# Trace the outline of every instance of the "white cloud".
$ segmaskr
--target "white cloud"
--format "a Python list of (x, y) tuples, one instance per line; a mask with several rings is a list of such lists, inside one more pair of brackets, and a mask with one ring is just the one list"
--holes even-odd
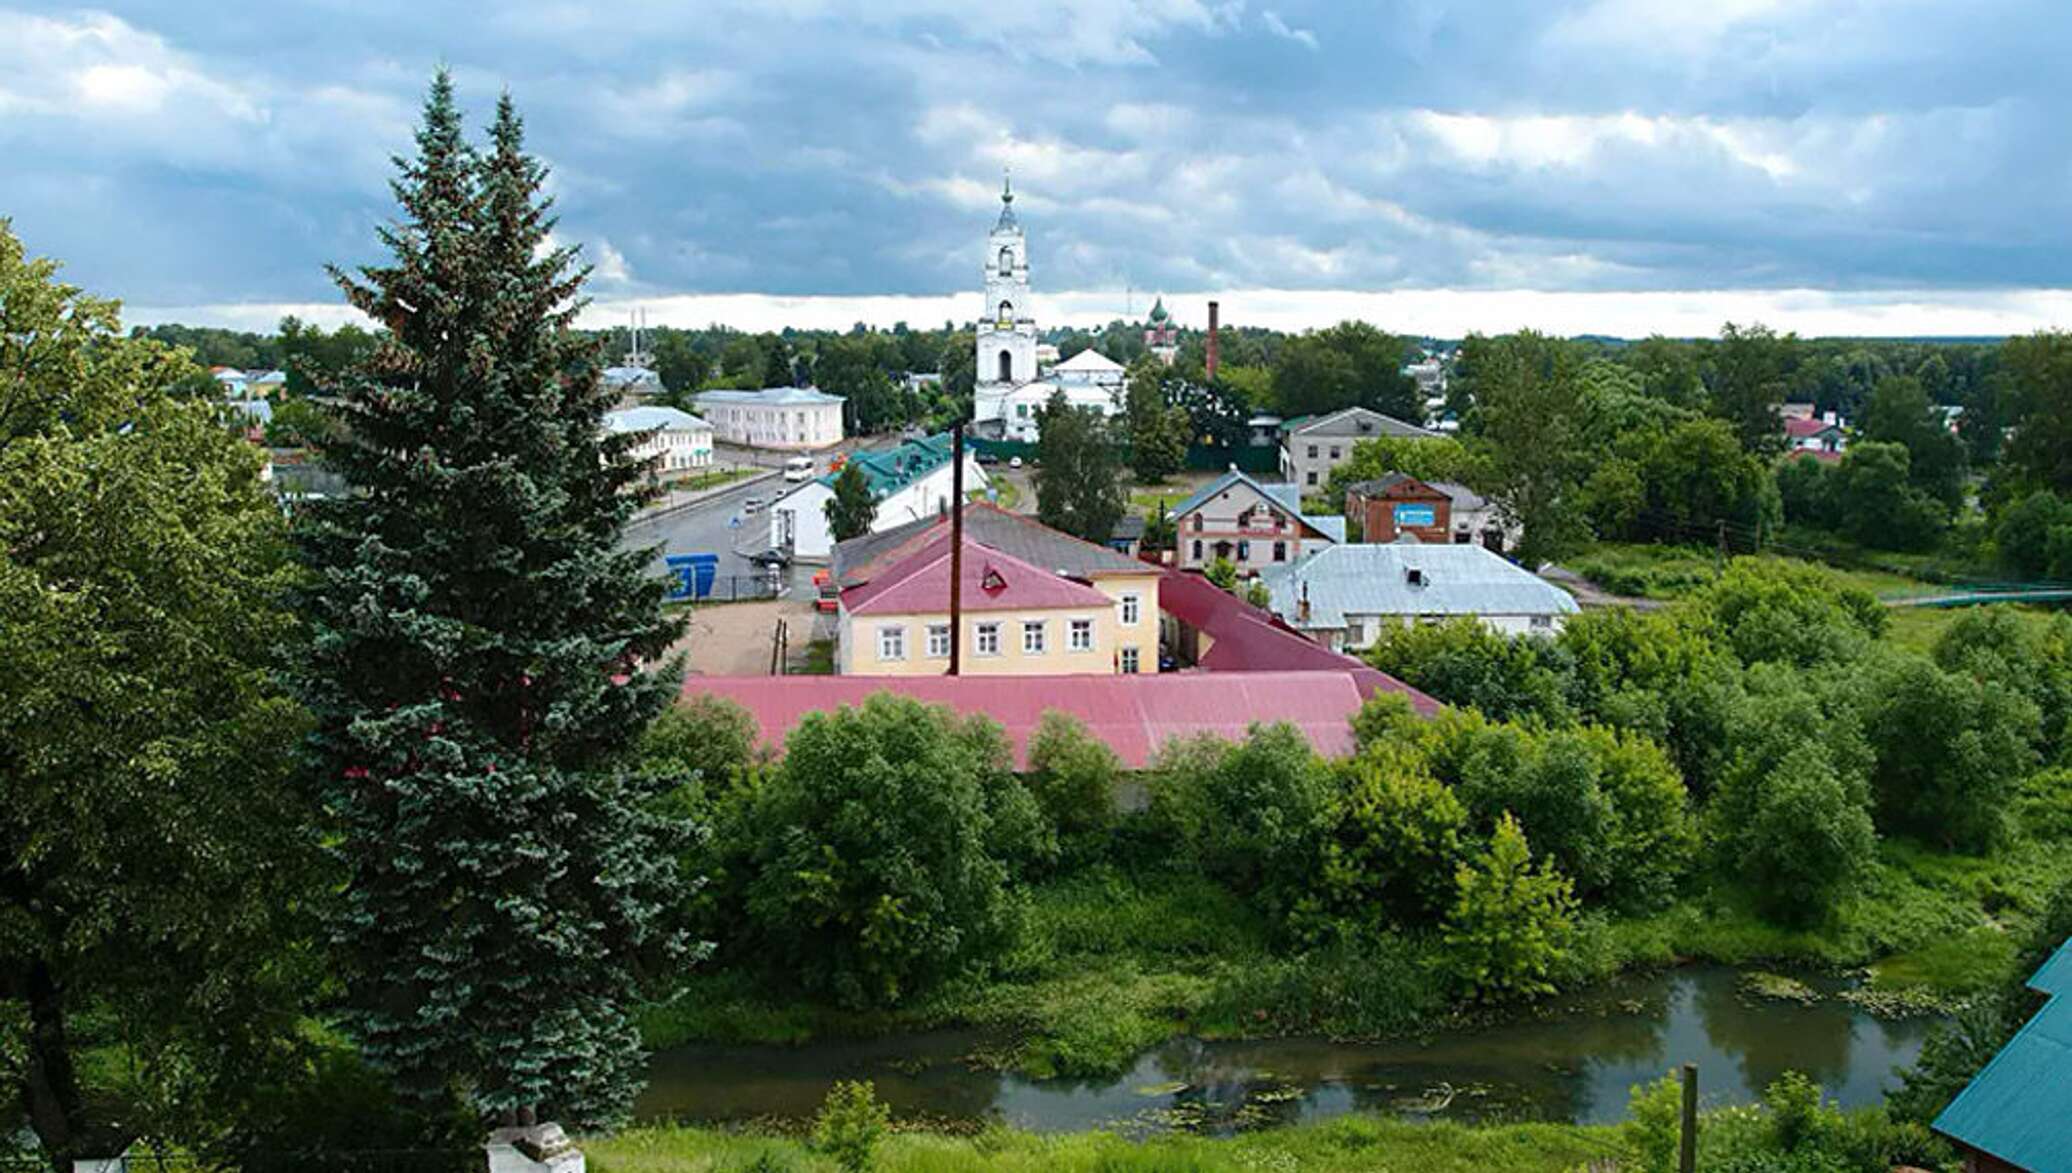
[(1314, 33), (1307, 29), (1290, 27), (1275, 10), (1267, 9), (1261, 12), (1262, 23), (1275, 36), (1301, 44), (1313, 52), (1320, 51), (1320, 44)]

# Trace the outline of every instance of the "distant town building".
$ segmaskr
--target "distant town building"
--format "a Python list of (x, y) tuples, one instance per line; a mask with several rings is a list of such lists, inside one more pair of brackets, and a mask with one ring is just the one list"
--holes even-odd
[(1037, 412), (1060, 390), (1070, 404), (1112, 417), (1122, 410), (1123, 367), (1097, 352), (1086, 350), (1061, 363), (1055, 362), (1056, 350), (1038, 342), (1032, 307), (1026, 237), (1012, 209), (1012, 187), (1003, 185), (1001, 214), (987, 239), (983, 273), (985, 302), (975, 335), (976, 363), (973, 421), (976, 436), (1031, 442), (1039, 438)]
[(809, 450), (829, 447), (844, 439), (843, 399), (809, 387), (784, 387), (757, 391), (735, 390), (708, 390), (694, 396), (700, 414), (713, 425), (718, 441), (749, 447), (784, 450)]
[[(965, 505), (963, 672), (975, 674), (1154, 673), (1158, 670), (1161, 569), (1111, 549), (1085, 542), (984, 502)], [(921, 520), (839, 544), (831, 574), (841, 593), (843, 671), (878, 674), (940, 673), (947, 661), (949, 519), (945, 516)], [(903, 627), (902, 635), (882, 638), (874, 632), (887, 624)], [(851, 621), (860, 616), (871, 620), (861, 628)], [(1034, 634), (1028, 624), (1046, 625)]]
[(1393, 471), (1377, 479), (1355, 483), (1346, 490), (1345, 513), (1349, 521), (1358, 520), (1363, 542), (1390, 542), (1407, 533), (1426, 543), (1447, 544), (1479, 543), (1500, 553), (1509, 543), (1506, 524), (1490, 501), (1462, 484), (1441, 481), (1427, 482)]
[[(948, 511), (953, 494), (952, 443), (947, 432), (879, 450), (853, 453), (846, 460), (860, 471), (877, 506), (872, 531), (888, 530), (916, 520), (934, 518)], [(836, 545), (825, 515), (825, 504), (832, 499), (837, 473), (829, 473), (791, 489), (769, 506), (769, 548), (785, 551), (796, 560), (814, 562), (828, 561)], [(983, 491), (989, 482), (973, 451), (965, 452), (964, 484), (967, 492)]]
[(1302, 417), (1281, 424), (1281, 475), (1308, 493), (1326, 485), (1331, 470), (1350, 459), (1354, 443), (1384, 437), (1425, 439), (1440, 437), (1440, 433), (1375, 412), (1365, 407), (1349, 407), (1326, 415)]
[(1564, 591), (1479, 545), (1428, 545), (1407, 538), (1399, 542), (1338, 545), (1319, 549), (1288, 565), (1262, 571), (1276, 617), (1336, 651), (1354, 651), (1371, 646), (1384, 626), (1470, 616), (1505, 634), (1554, 634), (1579, 607)]
[(1286, 484), (1265, 484), (1234, 468), (1196, 492), (1174, 509), (1177, 548), (1176, 564), (1183, 569), (1201, 569), (1218, 560), (1229, 562), (1243, 574), (1296, 560), (1306, 551), (1344, 541), (1346, 534), (1344, 517), (1308, 517), (1301, 513), (1299, 487)]
[(650, 471), (658, 473), (680, 472), (709, 467), (713, 461), (715, 429), (707, 421), (678, 409), (660, 406), (643, 406), (610, 411), (604, 417), (604, 429), (615, 434), (642, 434), (642, 439), (631, 449), (634, 455), (650, 463)]
[(1178, 356), (1177, 332), (1160, 296), (1155, 301), (1149, 315), (1144, 333), (1144, 341), (1149, 352), (1170, 367)]
[(1786, 415), (1782, 421), (1788, 447), (1792, 452), (1841, 453), (1848, 446), (1844, 424), (1835, 413), (1830, 412), (1820, 417)]

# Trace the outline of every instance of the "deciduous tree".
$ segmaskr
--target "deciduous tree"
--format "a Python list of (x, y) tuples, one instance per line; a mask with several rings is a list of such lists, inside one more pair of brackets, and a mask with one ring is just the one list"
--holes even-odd
[(832, 489), (833, 495), (824, 503), (823, 510), (831, 532), (836, 541), (845, 541), (870, 532), (875, 520), (877, 504), (871, 492), (867, 477), (856, 462), (850, 461), (836, 474)]
[(1105, 544), (1127, 507), (1120, 455), (1107, 422), (1094, 410), (1071, 406), (1060, 389), (1037, 414), (1039, 433), (1036, 470), (1033, 479), (1038, 501), (1038, 518), (1044, 525), (1097, 544)]

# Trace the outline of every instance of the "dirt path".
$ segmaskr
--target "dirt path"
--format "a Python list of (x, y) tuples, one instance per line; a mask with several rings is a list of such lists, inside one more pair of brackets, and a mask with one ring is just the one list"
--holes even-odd
[(815, 612), (809, 597), (692, 607), (688, 630), (671, 651), (686, 654), (688, 675), (765, 675), (770, 673), (773, 634), (780, 618), (787, 620), (792, 653), (796, 658), (810, 639), (814, 628)]

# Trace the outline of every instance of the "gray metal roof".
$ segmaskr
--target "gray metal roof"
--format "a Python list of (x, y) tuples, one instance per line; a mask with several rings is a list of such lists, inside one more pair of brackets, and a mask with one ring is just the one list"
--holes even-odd
[[(1284, 567), (1271, 567), (1262, 572), (1274, 611), (1296, 627), (1333, 629), (1347, 626), (1347, 615), (1534, 615), (1577, 612), (1578, 606), (1567, 593), (1478, 545), (1391, 543), (1335, 545), (1312, 552)], [(1306, 583), (1311, 613), (1307, 622), (1298, 621), (1298, 604)], [(1419, 570), (1423, 585), (1411, 585), (1407, 571)]]
[[(1159, 574), (1159, 568), (1105, 547), (1089, 543), (1051, 529), (1031, 518), (1009, 513), (987, 503), (973, 502), (965, 507), (965, 537), (1029, 563), (1082, 579), (1097, 574), (1128, 573)], [(905, 549), (918, 549), (935, 527), (948, 525), (947, 518), (929, 517), (835, 544), (832, 568), (834, 580), (845, 587), (864, 580), (866, 571)]]
[(643, 406), (607, 412), (603, 418), (605, 429), (615, 433), (642, 432), (654, 429), (710, 429), (711, 425), (701, 418), (674, 408), (662, 406)]
[(1402, 438), (1437, 438), (1440, 433), (1384, 415), (1367, 408), (1355, 406), (1305, 421), (1289, 428), (1289, 435), (1320, 435), (1366, 437), (1386, 436)]
[(706, 403), (750, 405), (784, 406), (835, 403), (843, 403), (843, 398), (822, 392), (816, 387), (783, 387), (755, 391), (739, 390), (712, 390), (700, 392), (695, 396), (701, 406)]

